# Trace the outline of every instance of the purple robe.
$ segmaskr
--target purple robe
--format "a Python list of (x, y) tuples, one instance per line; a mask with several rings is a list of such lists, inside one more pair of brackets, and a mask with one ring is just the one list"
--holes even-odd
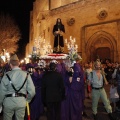
[(5, 67), (5, 71), (3, 72), (7, 72), (11, 70), (11, 68), (9, 64), (7, 62), (4, 67)]
[(66, 113), (67, 119), (65, 120), (82, 120), (83, 103), (83, 101), (85, 97), (84, 82), (83, 76), (83, 72), (79, 64), (77, 63), (75, 63), (73, 69), (74, 71), (72, 80), (71, 84), (68, 80), (68, 88), (67, 101), (67, 105), (66, 103), (67, 109), (67, 115)]
[(38, 63), (34, 63), (33, 65), (35, 67), (33, 68), (38, 67)]
[[(67, 93), (67, 89), (66, 82), (68, 78), (67, 72), (65, 66), (65, 64), (63, 63), (59, 64), (57, 64), (56, 67), (57, 72), (61, 73), (62, 76), (64, 81), (65, 89), (65, 97)], [(67, 109), (66, 102), (67, 102), (65, 98), (63, 101), (62, 99), (61, 106), (61, 120), (66, 120), (67, 118), (66, 117), (66, 113)]]
[[(62, 70), (61, 71), (62, 76), (64, 81), (65, 89), (65, 96), (67, 96), (68, 89), (67, 86), (67, 82), (65, 81), (67, 81), (69, 77), (67, 73), (67, 71), (65, 67), (65, 64), (63, 63), (61, 63)], [(61, 120), (67, 120), (67, 115), (66, 117), (67, 111), (68, 110), (66, 105), (67, 103), (66, 99), (64, 99), (61, 104)]]
[(62, 67), (60, 63), (59, 63), (57, 64), (56, 65), (56, 71), (60, 73), (62, 72)]
[(30, 108), (31, 116), (30, 114), (31, 120), (35, 120), (39, 119), (40, 115), (44, 112), (44, 108), (41, 97), (41, 84), (42, 74), (38, 74), (37, 72), (34, 72), (31, 76), (34, 84), (35, 86), (36, 95), (35, 96), (31, 102), (30, 104)]

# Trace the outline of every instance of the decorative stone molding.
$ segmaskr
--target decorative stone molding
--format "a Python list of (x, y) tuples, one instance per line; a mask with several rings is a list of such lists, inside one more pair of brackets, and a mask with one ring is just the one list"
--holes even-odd
[(69, 19), (68, 18), (67, 23), (70, 27), (71, 26), (75, 23), (75, 18), (73, 17)]
[(97, 16), (98, 18), (98, 19), (102, 20), (106, 18), (108, 15), (108, 13), (106, 9), (105, 8), (101, 8), (98, 12)]
[(47, 10), (43, 10), (45, 11), (40, 11), (38, 14), (36, 20), (37, 18), (37, 22), (41, 22), (39, 21), (44, 20), (49, 17), (49, 12), (51, 11)]
[(77, 9), (82, 7), (82, 1), (81, 0), (79, 1), (75, 1), (77, 2), (70, 3), (66, 5), (58, 7), (59, 8), (51, 9), (50, 15), (51, 14), (52, 15), (61, 14), (63, 12), (69, 11), (74, 9), (75, 10), (79, 10)]
[[(88, 5), (96, 3), (95, 4), (97, 3), (98, 5), (100, 1), (101, 4), (102, 1), (106, 1), (104, 0), (93, 0), (95, 1), (91, 0), (78, 0), (78, 1), (71, 3), (68, 4), (63, 6), (57, 7), (59, 8), (50, 9), (50, 12), (51, 16), (58, 14), (60, 14), (64, 12), (74, 10), (78, 11), (78, 9), (82, 9), (82, 8), (87, 6)], [(83, 3), (84, 1), (84, 5)]]

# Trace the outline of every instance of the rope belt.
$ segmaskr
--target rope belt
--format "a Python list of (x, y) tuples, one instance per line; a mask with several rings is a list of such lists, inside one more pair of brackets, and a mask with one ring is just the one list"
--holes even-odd
[(4, 95), (7, 97), (25, 97), (26, 99), (26, 95), (22, 93), (12, 93), (14, 94), (10, 94)]
[(98, 88), (92, 87), (92, 89), (99, 90), (103, 88), (103, 87)]

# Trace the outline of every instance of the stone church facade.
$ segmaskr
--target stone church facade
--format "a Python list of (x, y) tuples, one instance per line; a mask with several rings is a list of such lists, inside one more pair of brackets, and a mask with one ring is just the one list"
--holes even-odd
[[(102, 59), (110, 59), (114, 62), (116, 61), (120, 62), (120, 6), (120, 0), (36, 0), (33, 5), (33, 11), (31, 11), (30, 24), (30, 37), (29, 42), (26, 47), (26, 56), (27, 58), (28, 54), (32, 53), (32, 49), (35, 43), (34, 44), (35, 39), (38, 39), (40, 35), (41, 36), (48, 42), (53, 46), (54, 37), (52, 32), (54, 24), (56, 23), (57, 18), (61, 18), (62, 22), (65, 26), (65, 30), (64, 39), (69, 39), (70, 35), (71, 36), (76, 39), (76, 43), (78, 46), (78, 51), (81, 55), (84, 63), (91, 60), (95, 60), (98, 56)], [(67, 49), (66, 44), (64, 48), (65, 53), (68, 53)]]

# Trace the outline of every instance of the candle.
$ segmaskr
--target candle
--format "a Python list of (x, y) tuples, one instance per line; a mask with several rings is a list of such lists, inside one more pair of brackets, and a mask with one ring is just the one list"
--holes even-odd
[(68, 48), (70, 48), (70, 45), (68, 43)]
[(51, 54), (53, 51), (53, 49), (51, 49)]
[(44, 38), (43, 43), (45, 43), (45, 39)]
[(76, 42), (76, 39), (74, 37), (74, 42)]
[(78, 48), (78, 45), (75, 45), (76, 48)]
[(51, 45), (49, 47), (51, 50)]
[(65, 39), (65, 43), (67, 43), (67, 39)]

